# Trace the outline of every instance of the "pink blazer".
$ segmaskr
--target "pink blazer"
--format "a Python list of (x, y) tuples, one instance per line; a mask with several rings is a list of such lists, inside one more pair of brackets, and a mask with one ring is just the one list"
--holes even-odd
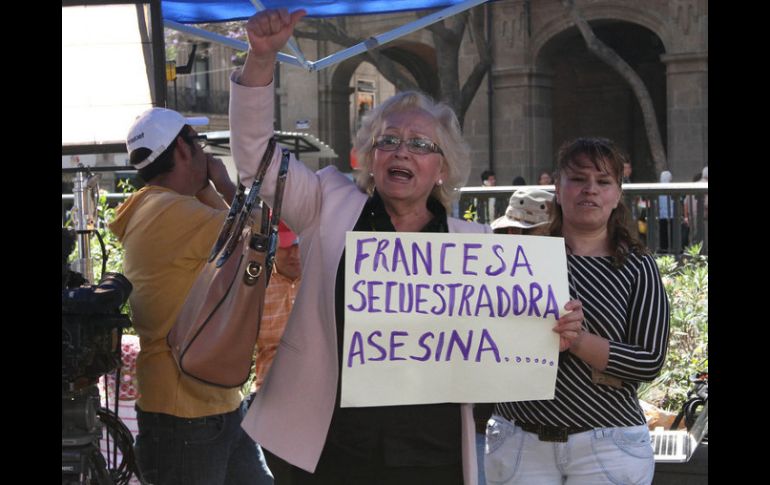
[[(334, 406), (339, 375), (334, 304), (336, 272), (344, 248), (345, 232), (352, 229), (367, 199), (352, 181), (331, 166), (314, 173), (292, 157), (283, 200), (282, 217), (299, 235), (303, 277), (295, 304), (271, 368), (241, 426), (257, 443), (288, 462), (310, 472), (315, 470), (327, 437)], [(247, 187), (252, 183), (257, 164), (272, 133), (273, 86), (249, 88), (231, 82), (230, 115), (232, 153), (242, 181)], [(475, 433), (471, 404), (461, 404), (464, 481), (468, 485), (477, 484)], [(490, 227), (449, 217), (448, 223), (450, 232), (475, 233), (491, 232)], [(271, 204), (280, 153), (278, 149), (262, 188), (263, 197)]]

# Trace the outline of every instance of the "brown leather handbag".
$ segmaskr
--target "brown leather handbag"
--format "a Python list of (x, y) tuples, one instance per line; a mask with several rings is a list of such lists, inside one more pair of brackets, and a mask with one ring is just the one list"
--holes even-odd
[[(252, 367), (256, 343), (263, 311), (266, 288), (270, 277), (277, 244), (277, 235), (283, 191), (288, 171), (289, 151), (284, 148), (276, 186), (275, 203), (270, 211), (263, 202), (261, 211), (255, 211), (260, 204), (258, 196), (266, 172), (274, 153), (276, 140), (272, 137), (258, 168), (254, 183), (246, 196), (244, 186), (240, 184), (222, 229), (212, 249), (209, 259), (196, 279), (167, 338), (173, 356), (182, 372), (208, 384), (228, 388), (239, 387), (247, 381)], [(261, 212), (261, 222), (257, 224), (254, 212)]]

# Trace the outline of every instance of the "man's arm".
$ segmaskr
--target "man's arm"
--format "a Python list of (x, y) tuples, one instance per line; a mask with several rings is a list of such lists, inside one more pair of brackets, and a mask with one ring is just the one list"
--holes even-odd
[(197, 193), (196, 197), (205, 204), (217, 209), (228, 209), (230, 203), (235, 196), (236, 188), (229, 175), (221, 159), (217, 158), (210, 154), (207, 154), (208, 179), (204, 188)]

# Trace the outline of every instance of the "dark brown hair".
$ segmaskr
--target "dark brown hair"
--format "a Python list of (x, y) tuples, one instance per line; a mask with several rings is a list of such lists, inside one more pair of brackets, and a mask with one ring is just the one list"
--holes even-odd
[[(623, 162), (630, 163), (628, 158), (611, 140), (604, 138), (577, 138), (562, 145), (558, 152), (555, 176), (557, 181), (567, 168), (577, 168), (582, 160), (588, 159), (596, 169), (602, 171), (606, 170), (613, 178), (618, 187), (622, 188)], [(612, 212), (607, 223), (607, 229), (613, 266), (622, 267), (629, 253), (646, 254), (650, 251), (642, 244), (630, 229), (632, 221), (630, 213), (622, 197), (617, 206)], [(553, 205), (547, 233), (552, 236), (562, 236), (563, 216), (561, 206), (557, 203)]]

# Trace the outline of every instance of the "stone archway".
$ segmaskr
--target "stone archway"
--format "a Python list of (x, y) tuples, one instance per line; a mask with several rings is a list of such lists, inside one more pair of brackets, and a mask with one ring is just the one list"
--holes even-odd
[[(350, 103), (349, 98), (351, 92), (349, 87), (351, 79), (359, 65), (366, 60), (364, 56), (356, 56), (340, 63), (335, 69), (331, 79), (328, 93), (329, 97), (321, 106), (329, 110), (322, 118), (329, 121), (321, 130), (323, 139), (331, 140), (331, 145), (339, 157), (334, 164), (343, 172), (350, 171), (351, 129), (349, 118)], [(435, 52), (433, 48), (424, 44), (413, 42), (400, 42), (381, 50), (382, 54), (399, 64), (414, 79), (420, 90), (434, 97), (438, 97), (439, 85), (436, 67)]]
[[(590, 53), (576, 28), (570, 27), (551, 37), (537, 49), (536, 65), (538, 71), (550, 77), (549, 96), (543, 96), (546, 111), (550, 109), (550, 136), (552, 143), (550, 150), (541, 144), (538, 159), (554, 161), (560, 143), (579, 136), (600, 136), (612, 139), (630, 155), (634, 169), (633, 182), (656, 181), (655, 170), (638, 101), (626, 81), (607, 65)], [(641, 77), (652, 97), (664, 146), (667, 132), (666, 67), (660, 57), (665, 52), (663, 40), (655, 33), (643, 26), (613, 19), (591, 20), (596, 36), (617, 52)], [(542, 166), (538, 169), (549, 169), (553, 167)]]

